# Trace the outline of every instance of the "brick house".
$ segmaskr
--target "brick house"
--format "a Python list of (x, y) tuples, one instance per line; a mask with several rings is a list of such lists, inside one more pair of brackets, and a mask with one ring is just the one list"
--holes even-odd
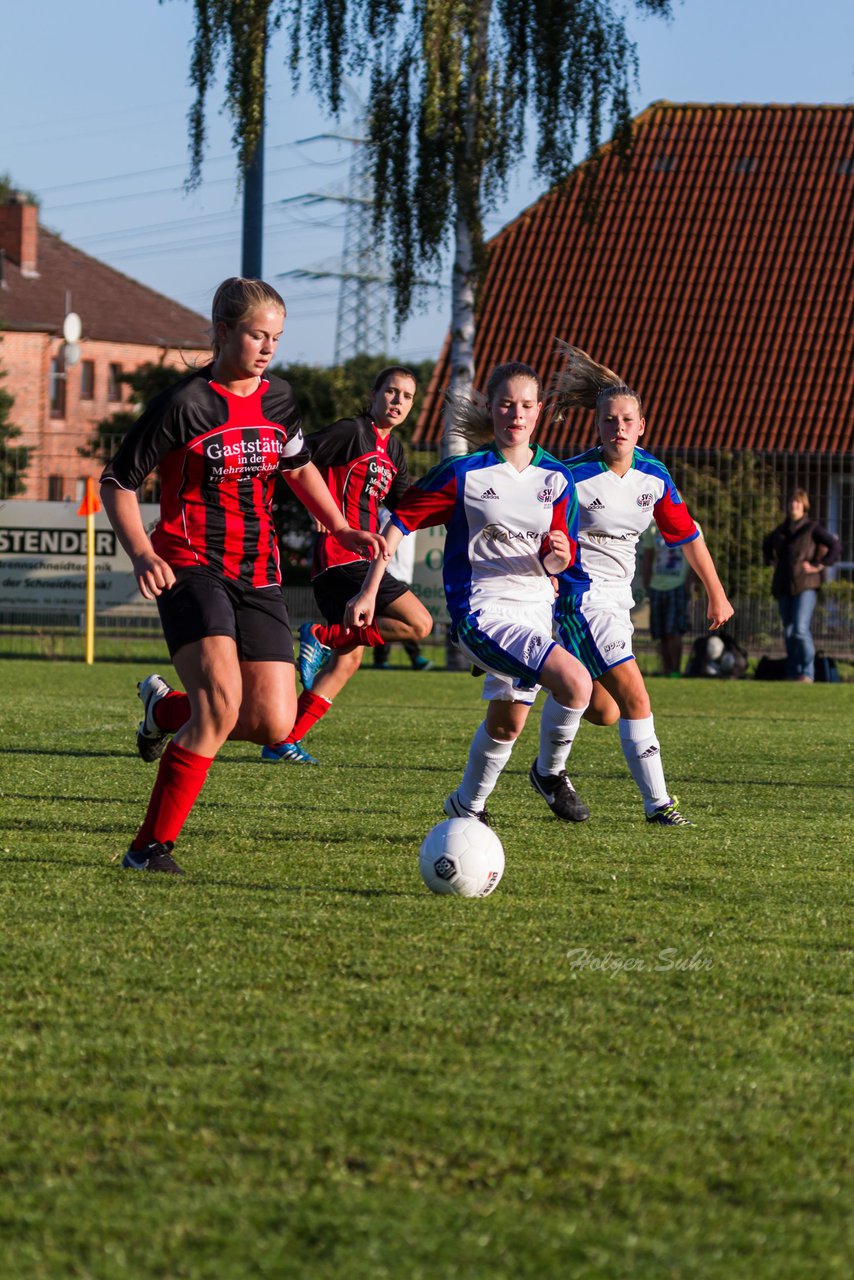
[[(491, 240), (475, 349), (478, 386), (494, 365), (509, 359), (526, 360), (547, 379), (556, 370), (555, 337), (571, 341), (626, 377), (644, 395), (648, 448), (667, 462), (698, 514), (730, 589), (746, 598), (768, 599), (768, 580), (761, 559), (761, 530), (781, 518), (781, 504), (788, 488), (800, 484), (811, 493), (813, 513), (843, 539), (843, 562), (837, 574), (838, 599), (854, 573), (854, 105), (677, 104), (659, 101), (635, 118), (632, 166), (625, 175), (608, 145), (600, 153), (598, 216), (593, 226), (584, 216), (583, 167), (516, 217)], [(592, 417), (577, 412), (559, 427), (544, 418), (539, 442), (562, 458), (580, 452), (594, 441)], [(449, 344), (447, 340), (424, 400), (413, 441), (434, 447), (441, 434), (441, 390), (449, 381)]]
[[(208, 320), (92, 258), (38, 225), (37, 206), (14, 199), (0, 207), (0, 369), (5, 373), (0, 386), (15, 398), (9, 420), (23, 432), (15, 442), (32, 449), (22, 498), (77, 501), (88, 476), (98, 476), (102, 463), (79, 456), (78, 448), (89, 441), (96, 423), (121, 409), (129, 393), (119, 376), (150, 362), (190, 367), (208, 358)], [(67, 362), (63, 320), (70, 310), (81, 316), (82, 330), (77, 363)]]

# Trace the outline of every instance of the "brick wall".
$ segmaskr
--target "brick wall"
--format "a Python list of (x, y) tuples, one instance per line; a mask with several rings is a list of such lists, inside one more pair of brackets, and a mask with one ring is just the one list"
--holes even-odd
[[(145, 364), (161, 361), (186, 369), (209, 360), (209, 350), (182, 351), (152, 346), (81, 340), (81, 361), (65, 370), (65, 406), (63, 416), (52, 416), (50, 398), (52, 360), (62, 351), (62, 341), (45, 333), (26, 333), (5, 331), (0, 342), (0, 367), (5, 375), (0, 385), (15, 398), (9, 420), (23, 432), (15, 442), (33, 449), (26, 475), (26, 491), (17, 497), (40, 500), (76, 500), (86, 476), (98, 477), (103, 465), (99, 461), (80, 457), (78, 447), (87, 444), (96, 423), (120, 410), (130, 391), (121, 383), (119, 401), (108, 399), (109, 365), (118, 365), (125, 374)], [(94, 397), (87, 400), (80, 398), (84, 361), (94, 362)]]

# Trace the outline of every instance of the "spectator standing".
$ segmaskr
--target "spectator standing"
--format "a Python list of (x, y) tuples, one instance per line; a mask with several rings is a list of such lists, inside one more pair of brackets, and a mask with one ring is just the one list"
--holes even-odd
[(809, 516), (810, 502), (807, 490), (796, 487), (788, 499), (786, 519), (765, 537), (762, 545), (765, 564), (773, 564), (772, 593), (777, 601), (783, 628), (787, 659), (787, 679), (804, 683), (813, 683), (815, 676), (815, 647), (811, 631), (811, 622), (826, 569), (838, 561), (841, 553), (841, 541)]
[(650, 631), (652, 638), (658, 642), (663, 675), (669, 677), (681, 676), (683, 637), (687, 629), (687, 606), (693, 584), (697, 579), (684, 554), (682, 547), (668, 544), (655, 524), (651, 526), (641, 535), (640, 544), (642, 552), (642, 582), (649, 601), (650, 613)]

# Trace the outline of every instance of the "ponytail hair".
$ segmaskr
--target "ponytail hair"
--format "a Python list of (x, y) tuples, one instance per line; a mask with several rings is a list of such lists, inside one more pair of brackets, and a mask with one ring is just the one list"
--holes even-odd
[(281, 310), (283, 317), (287, 314), (284, 301), (273, 287), (261, 280), (241, 277), (230, 277), (221, 283), (215, 293), (212, 304), (212, 347), (215, 360), (219, 356), (221, 344), (217, 336), (217, 326), (221, 321), (229, 329), (233, 329), (261, 306)]
[(510, 379), (521, 378), (534, 382), (537, 388), (537, 402), (543, 401), (543, 385), (538, 375), (531, 366), (523, 362), (513, 361), (496, 366), (487, 379), (485, 395), (474, 390), (470, 396), (460, 395), (449, 390), (445, 392), (444, 401), (453, 431), (463, 438), (472, 451), (481, 448), (492, 442), (494, 433), (492, 410), (493, 402), (502, 384)]
[(625, 383), (619, 374), (605, 366), (595, 362), (584, 350), (557, 339), (555, 352), (565, 360), (564, 368), (555, 376), (549, 389), (547, 400), (555, 423), (563, 422), (573, 408), (597, 409), (601, 400), (617, 395), (629, 396), (637, 401), (639, 416), (644, 416), (640, 395)]

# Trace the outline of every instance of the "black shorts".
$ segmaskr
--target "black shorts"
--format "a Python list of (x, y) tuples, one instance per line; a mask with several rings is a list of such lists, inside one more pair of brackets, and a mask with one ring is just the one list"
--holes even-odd
[(236, 640), (239, 661), (272, 661), (294, 663), (294, 644), (286, 604), (280, 587), (254, 588), (224, 577), (203, 567), (176, 569), (176, 584), (157, 598), (157, 605), (171, 658), (184, 646), (211, 636), (228, 636)]
[[(364, 562), (332, 567), (319, 574), (312, 582), (315, 598), (320, 610), (327, 622), (334, 624), (342, 624), (346, 606), (350, 599), (359, 593), (365, 581), (371, 562)], [(391, 603), (407, 593), (411, 588), (386, 571), (381, 581), (377, 594), (376, 615), (382, 615)]]

